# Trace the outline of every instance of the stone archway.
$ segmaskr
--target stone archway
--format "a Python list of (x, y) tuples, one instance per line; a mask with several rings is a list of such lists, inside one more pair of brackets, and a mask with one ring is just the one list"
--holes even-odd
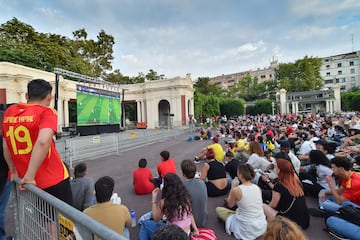
[(158, 111), (159, 115), (158, 118), (159, 123), (159, 127), (170, 127), (170, 103), (166, 100), (161, 100), (158, 105)]

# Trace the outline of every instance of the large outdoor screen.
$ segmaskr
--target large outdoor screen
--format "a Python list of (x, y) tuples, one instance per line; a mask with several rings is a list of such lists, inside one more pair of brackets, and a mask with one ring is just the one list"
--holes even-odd
[(80, 126), (98, 125), (117, 124), (121, 124), (121, 106), (120, 93), (108, 91), (106, 90), (93, 88), (85, 86), (77, 85), (77, 125)]

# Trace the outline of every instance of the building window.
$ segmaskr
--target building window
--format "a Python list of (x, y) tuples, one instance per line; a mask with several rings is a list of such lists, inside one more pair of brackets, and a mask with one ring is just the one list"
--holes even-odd
[(330, 72), (328, 72), (327, 71), (326, 76), (330, 76)]
[(342, 70), (338, 71), (338, 75), (342, 75), (342, 71), (340, 71)]
[(330, 65), (326, 65), (327, 70), (329, 67), (330, 69)]
[(329, 80), (325, 80), (325, 84), (333, 84), (333, 79)]
[(343, 65), (340, 63), (338, 63), (338, 67), (341, 67)]
[(325, 62), (329, 62), (329, 59), (325, 59)]
[(350, 61), (349, 64), (350, 66), (354, 66), (354, 62), (352, 61)]
[(356, 81), (355, 80), (355, 76), (352, 76), (351, 79), (352, 82)]
[(336, 79), (335, 82), (338, 83), (339, 83), (339, 79)]
[(267, 78), (266, 77), (266, 75), (261, 75), (261, 79)]
[(355, 73), (355, 69), (350, 69), (350, 73), (353, 74)]
[(340, 83), (345, 83), (345, 78), (340, 78)]
[(341, 89), (340, 87), (341, 90), (346, 90), (346, 85), (341, 85)]

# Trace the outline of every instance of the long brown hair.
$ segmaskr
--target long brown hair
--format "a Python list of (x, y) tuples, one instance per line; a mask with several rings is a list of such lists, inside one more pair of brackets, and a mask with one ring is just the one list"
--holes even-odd
[(277, 158), (276, 160), (279, 171), (278, 176), (278, 182), (284, 185), (292, 196), (294, 197), (303, 196), (304, 194), (302, 187), (300, 183), (292, 165), (290, 161), (281, 158)]
[(254, 153), (258, 154), (260, 157), (264, 156), (264, 153), (260, 144), (260, 143), (253, 141), (249, 143), (249, 153), (250, 155)]

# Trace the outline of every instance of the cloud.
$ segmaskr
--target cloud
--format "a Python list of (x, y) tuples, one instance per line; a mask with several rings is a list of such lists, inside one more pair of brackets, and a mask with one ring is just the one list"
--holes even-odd
[(250, 43), (246, 43), (240, 46), (236, 49), (236, 53), (244, 53), (253, 52), (259, 50), (263, 51), (264, 49), (264, 43), (261, 39), (260, 41), (254, 43), (248, 42)]
[(296, 29), (289, 31), (289, 33), (285, 38), (293, 40), (300, 41), (317, 38), (323, 38), (329, 36), (337, 30), (335, 27), (330, 27), (310, 26), (303, 26), (305, 27), (300, 27)]
[(35, 10), (44, 16), (50, 18), (55, 18), (57, 14), (57, 11), (55, 9), (49, 8), (38, 8)]
[(121, 56), (121, 59), (128, 63), (133, 64), (137, 64), (139, 62), (137, 57), (135, 55), (129, 54), (127, 55), (125, 55)]
[(329, 0), (325, 1), (321, 0), (309, 0), (304, 2), (303, 0), (297, 0), (295, 1), (291, 1), (291, 10), (297, 14), (301, 16), (328, 16), (332, 16), (340, 13), (346, 11), (353, 11), (359, 13), (360, 1), (356, 0)]

